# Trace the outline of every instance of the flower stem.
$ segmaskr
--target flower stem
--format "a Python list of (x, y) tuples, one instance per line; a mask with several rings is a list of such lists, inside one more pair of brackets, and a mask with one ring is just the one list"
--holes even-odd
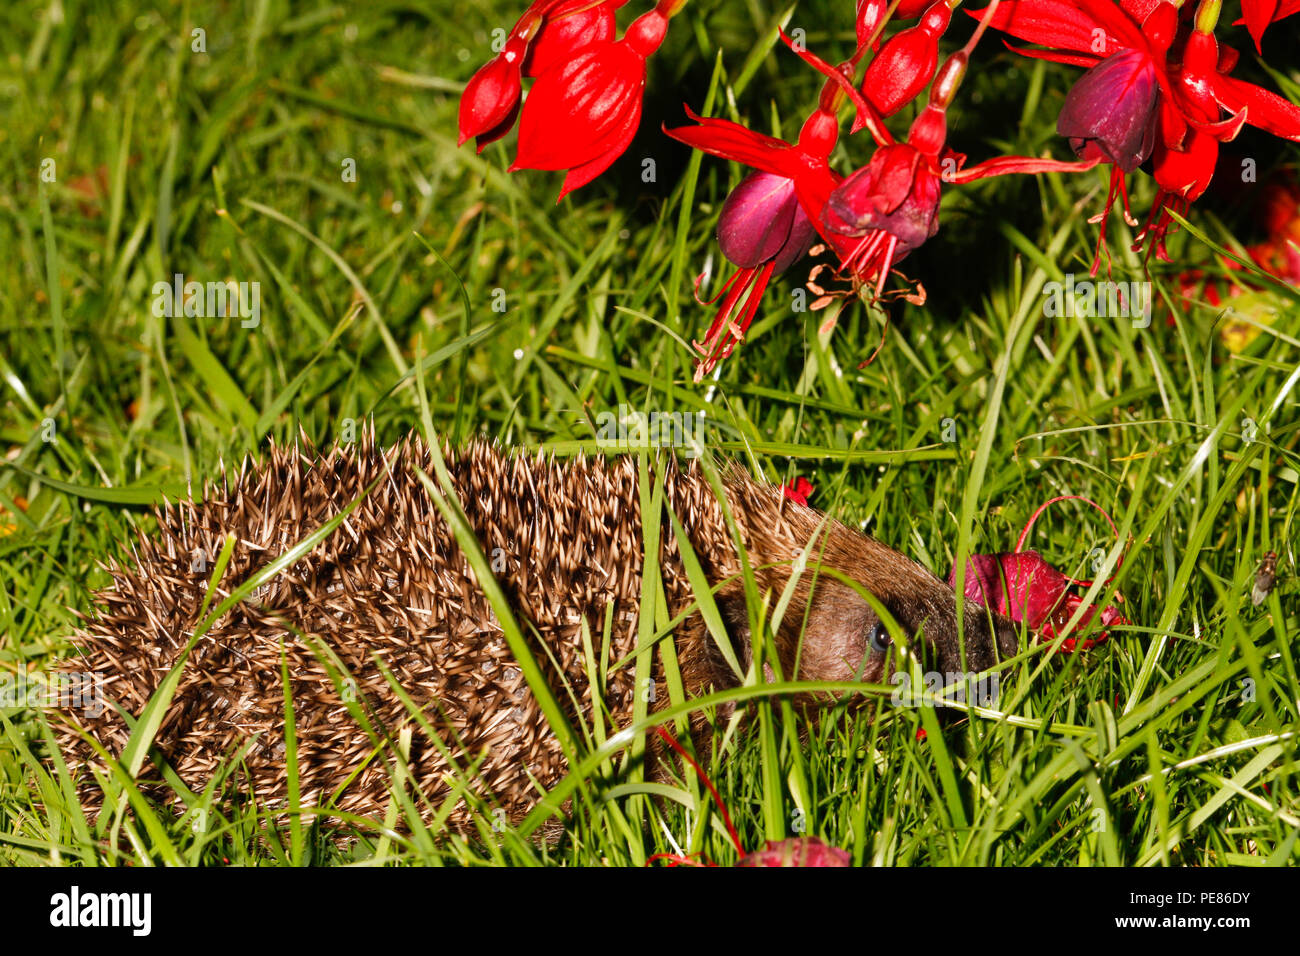
[(865, 42), (860, 45), (851, 58), (847, 62), (856, 69), (857, 65), (865, 54), (876, 43), (884, 29), (894, 14), (901, 0), (893, 0), (880, 21)]
[(1000, 0), (993, 0), (985, 11), (976, 30), (970, 39), (961, 51), (969, 58), (975, 47), (978, 43), (989, 24), (998, 7)]
[(932, 84), (929, 99), (930, 106), (946, 111), (965, 75), (970, 56), (989, 24), (1001, 0), (992, 0), (975, 31), (964, 47), (947, 58), (939, 69)]

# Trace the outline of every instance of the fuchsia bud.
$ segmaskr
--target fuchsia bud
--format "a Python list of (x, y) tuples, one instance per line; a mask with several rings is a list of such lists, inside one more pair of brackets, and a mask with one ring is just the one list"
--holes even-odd
[(867, 67), (862, 86), (862, 94), (882, 116), (891, 116), (914, 99), (933, 78), (938, 64), (938, 46), (940, 38), (950, 24), (951, 12), (946, 0), (939, 0), (928, 8), (918, 24), (899, 32), (889, 39)]
[(726, 258), (741, 269), (755, 268), (775, 259), (774, 273), (782, 272), (800, 258), (811, 246), (815, 233), (813, 225), (797, 199), (794, 182), (787, 178), (764, 172), (752, 172), (733, 189), (724, 204), (718, 221), (717, 236), (720, 248)]
[(571, 58), (553, 64), (535, 81), (521, 116), (516, 160), (510, 169), (568, 170), (559, 198), (597, 177), (627, 149), (639, 126), (646, 75), (646, 58), (660, 46), (667, 31), (668, 17), (658, 7), (635, 20), (620, 41), (592, 43)]
[(1131, 172), (1150, 156), (1155, 143), (1160, 97), (1156, 71), (1151, 59), (1144, 51), (1130, 48), (1116, 53), (1090, 69), (1072, 87), (1059, 114), (1057, 128), (1059, 134), (1067, 137), (1076, 155), (1085, 159), (1098, 156), (1125, 172)]
[[(859, 47), (865, 46), (870, 39), (876, 34), (889, 7), (889, 0), (859, 0), (856, 16), (856, 36)], [(879, 44), (878, 36), (871, 49), (877, 49)]]
[(513, 124), (519, 108), (521, 92), (520, 60), (522, 55), (523, 42), (512, 39), (503, 51), (478, 70), (468, 83), (460, 101), (458, 146), (475, 136), (479, 151), (508, 132)]

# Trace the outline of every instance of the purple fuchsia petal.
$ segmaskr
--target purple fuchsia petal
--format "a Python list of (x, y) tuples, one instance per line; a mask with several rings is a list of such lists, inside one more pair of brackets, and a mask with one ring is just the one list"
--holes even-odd
[[(972, 555), (968, 561), (964, 592), (967, 598), (1036, 631), (1046, 622), (1067, 591), (1068, 579), (1034, 551), (991, 555)], [(949, 578), (949, 585), (956, 587), (956, 570), (955, 566)]]
[(862, 235), (878, 227), (880, 217), (895, 212), (907, 199), (915, 185), (921, 155), (910, 144), (900, 143), (878, 148), (868, 165), (859, 169), (836, 187), (828, 199), (823, 214), (823, 220), (832, 231), (845, 235)]
[(896, 262), (935, 235), (939, 228), (938, 213), (941, 189), (939, 177), (920, 169), (912, 188), (904, 200), (893, 212), (876, 218), (877, 228), (896, 237), (899, 243), (894, 258)]
[(732, 190), (724, 203), (717, 226), (717, 238), (722, 252), (729, 261), (741, 268), (753, 268), (774, 258), (781, 252), (791, 235), (796, 212), (803, 213), (797, 201), (793, 180), (757, 170), (747, 176)]
[[(999, 613), (1005, 613), (1004, 588), (1002, 584), (1001, 566), (998, 555), (990, 554), (974, 554), (969, 557), (963, 590), (966, 598)], [(954, 565), (948, 581), (949, 585), (956, 588), (956, 569)]]
[(1068, 138), (1075, 154), (1085, 159), (1100, 156), (1126, 173), (1134, 170), (1151, 155), (1155, 140), (1160, 93), (1155, 67), (1147, 53), (1134, 49), (1126, 49), (1109, 57), (1083, 75), (1072, 87), (1059, 114), (1057, 128), (1059, 134)]
[(918, 247), (937, 232), (941, 179), (926, 168), (917, 150), (909, 144), (896, 144), (878, 149), (870, 164), (854, 173), (832, 192), (823, 212), (823, 220), (830, 230), (849, 236), (864, 235), (873, 230), (885, 232), (898, 239), (894, 262)]
[(812, 246), (816, 236), (814, 225), (800, 204), (796, 202), (794, 218), (787, 241), (774, 260), (774, 275), (783, 272), (806, 254)]

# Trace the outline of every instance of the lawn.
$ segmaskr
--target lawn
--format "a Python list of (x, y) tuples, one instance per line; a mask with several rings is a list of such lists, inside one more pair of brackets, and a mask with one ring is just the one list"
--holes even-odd
[[(1053, 290), (1089, 278), (1108, 181), (1106, 171), (1009, 176), (944, 190), (940, 232), (899, 268), (926, 289), (924, 304), (895, 300), (884, 315), (851, 295), (814, 310), (801, 265), (775, 280), (741, 346), (698, 384), (693, 350), (715, 313), (692, 294), (716, 294), (727, 269), (713, 236), (720, 207), (743, 168), (690, 150), (659, 130), (687, 123), (683, 105), (792, 139), (823, 82), (778, 42), (776, 26), (803, 27), (808, 47), (832, 63), (854, 48), (844, 3), (699, 0), (686, 8), (653, 59), (638, 138), (609, 172), (556, 205), (560, 173), (509, 172), (514, 135), (476, 153), (457, 144), (458, 95), (523, 2), (288, 3), (274, 0), (148, 4), (13, 0), (0, 33), (0, 444), (0, 681), (30, 681), (71, 652), (78, 619), (153, 520), (148, 506), (300, 432), (326, 446), (361, 421), (392, 442), (414, 429), (456, 445), (477, 435), (562, 456), (595, 451), (598, 415), (620, 408), (703, 413), (709, 456), (738, 461), (771, 481), (809, 480), (815, 505), (945, 576), (961, 555), (1010, 551), (1036, 508), (1055, 495), (1085, 496), (1109, 512), (1119, 531), (1080, 500), (1057, 503), (1038, 520), (1027, 544), (1070, 576), (1098, 580), (1087, 594), (1099, 607), (1119, 602), (1127, 622), (1087, 652), (1032, 641), (1004, 674), (996, 704), (938, 724), (934, 708), (884, 706), (811, 722), (751, 687), (751, 721), (702, 761), (748, 850), (768, 840), (815, 834), (867, 865), (1294, 865), (1300, 824), (1297, 530), (1300, 518), (1300, 291), (1262, 278), (1229, 308), (1211, 305), (1203, 284), (1229, 282), (1223, 256), (1262, 239), (1251, 192), (1300, 163), (1297, 146), (1248, 130), (1229, 146), (1258, 172), (1243, 192), (1212, 191), (1169, 236), (1170, 263), (1130, 250), (1136, 229), (1110, 216), (1110, 282), (1150, 283), (1150, 321), (1054, 307)], [(0, 706), (0, 861), (12, 864), (454, 864), (641, 865), (660, 852), (730, 863), (739, 855), (696, 774), (667, 789), (635, 779), (612, 781), (621, 753), (610, 747), (574, 768), (571, 808), (558, 840), (507, 827), (456, 835), (419, 822), (413, 802), (395, 796), (389, 820), (362, 822), (342, 841), (325, 815), (286, 816), (222, 791), (190, 794), (186, 811), (143, 800), (126, 779), (115, 782), (108, 813), (86, 815), (53, 750), (44, 710)], [(976, 161), (1006, 153), (1071, 159), (1053, 120), (1077, 68), (1019, 57), (986, 36), (949, 116), (950, 144)], [(156, 305), (176, 274), (204, 282), (258, 283), (258, 309), (172, 318)], [(1261, 65), (1242, 29), (1232, 31), (1247, 76), (1300, 102), (1295, 20), (1273, 26)], [(842, 140), (831, 160), (845, 173), (869, 158), (861, 137)], [(1252, 599), (1265, 553), (1276, 552), (1276, 586)], [(1151, 177), (1129, 178), (1135, 212), (1152, 204)]]

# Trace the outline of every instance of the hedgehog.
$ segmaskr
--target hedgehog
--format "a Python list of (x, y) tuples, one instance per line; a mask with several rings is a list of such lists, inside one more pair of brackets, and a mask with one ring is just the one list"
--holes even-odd
[[(98, 594), (61, 669), (99, 676), (109, 705), (97, 713), (60, 712), (57, 743), (91, 802), (94, 774), (106, 772), (94, 742), (116, 758), (130, 735), (121, 711), (138, 716), (196, 631), (214, 564), (230, 534), (236, 542), (209, 606), (352, 504), (346, 518), (316, 546), (222, 616), (194, 645), (154, 741), (155, 753), (195, 792), (238, 753), (247, 791), (265, 806), (284, 807), (288, 792), (284, 664), (292, 697), (300, 805), (380, 817), (391, 801), (392, 771), (380, 752), (410, 729), (406, 779), (436, 808), (449, 796), (452, 773), (469, 766), (482, 799), (518, 822), (568, 770), (565, 751), (525, 677), (474, 570), (428, 488), (436, 458), (417, 433), (384, 447), (369, 428), (355, 442), (317, 451), (303, 435), (209, 484), (199, 496), (157, 506), (152, 530), (141, 532), (131, 562), (109, 561), (112, 583)], [(669, 621), (682, 617), (672, 636), (685, 693), (692, 698), (740, 684), (733, 662), (748, 671), (752, 653), (738, 536), (761, 594), (783, 595), (802, 553), (806, 561), (773, 641), (784, 678), (885, 683), (896, 665), (887, 628), (843, 574), (873, 595), (916, 641), (928, 667), (942, 673), (985, 671), (1017, 651), (1018, 633), (1008, 621), (971, 606), (959, 631), (954, 590), (909, 558), (785, 495), (780, 486), (753, 479), (733, 462), (720, 472), (734, 534), (704, 468), (665, 455), (657, 553)], [(442, 453), (455, 497), (569, 726), (590, 725), (595, 696), (614, 725), (630, 724), (639, 692), (629, 660), (637, 649), (647, 522), (636, 456), (555, 458), (512, 451), (481, 440)], [(712, 588), (729, 649), (705, 625), (668, 512), (675, 517)], [(445, 823), (467, 833), (477, 811), (461, 798)], [(592, 644), (607, 669), (593, 694), (588, 663)], [(713, 724), (699, 711), (690, 721), (702, 745)], [(651, 678), (664, 688), (662, 654), (656, 652)], [(670, 694), (660, 692), (650, 710), (666, 706)]]

